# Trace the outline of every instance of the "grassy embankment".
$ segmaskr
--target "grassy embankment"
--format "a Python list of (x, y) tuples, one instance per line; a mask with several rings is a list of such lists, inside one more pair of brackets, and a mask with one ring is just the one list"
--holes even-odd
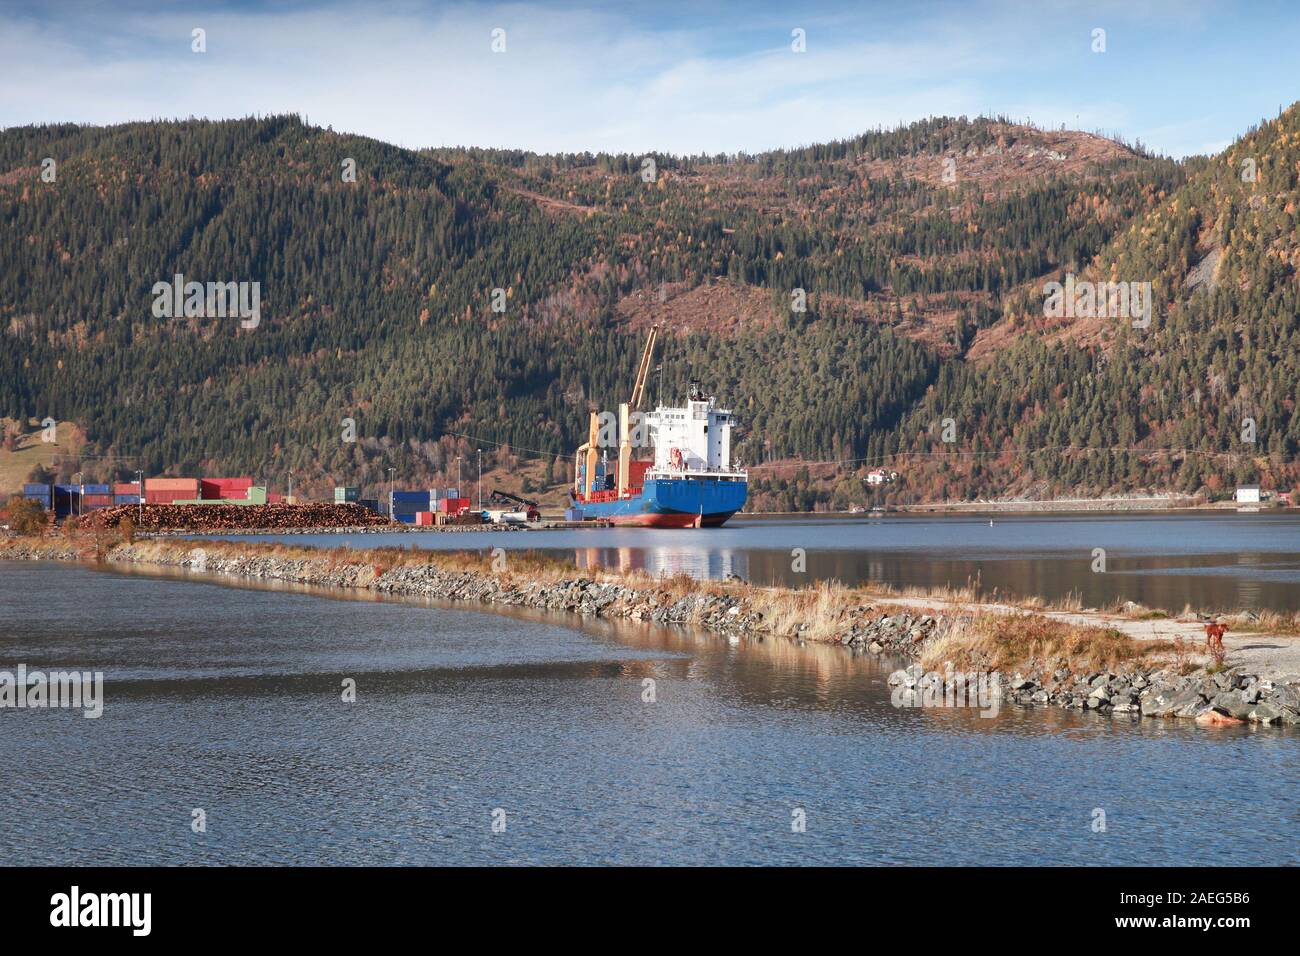
[[(742, 582), (701, 582), (684, 575), (660, 579), (643, 572), (579, 571), (569, 563), (528, 551), (509, 551), (504, 569), (495, 570), (492, 555), (469, 552), (437, 552), (398, 547), (321, 549), (276, 543), (149, 539), (132, 543), (132, 561), (176, 566), (202, 547), (209, 565), (220, 559), (254, 557), (301, 563), (302, 568), (327, 573), (346, 568), (362, 568), (356, 586), (367, 587), (392, 568), (433, 566), (441, 571), (496, 577), (503, 586), (548, 585), (584, 578), (623, 585), (653, 597), (654, 604), (668, 605), (690, 595), (709, 594), (740, 601), (746, 611), (761, 614), (760, 632), (818, 642), (837, 642), (856, 622), (927, 611), (940, 621), (939, 629), (921, 652), (923, 665), (946, 663), (1011, 670), (1050, 661), (1097, 669), (1166, 662), (1186, 668), (1186, 650), (1171, 641), (1136, 639), (1113, 627), (1054, 619), (1040, 609), (981, 605), (971, 589), (899, 592), (883, 588), (850, 588), (835, 582), (821, 582), (806, 588), (762, 587)], [(85, 532), (67, 536), (8, 539), (9, 546), (28, 546), (52, 557), (72, 552), (84, 561), (113, 561), (113, 552), (125, 544), (120, 538)], [(1296, 628), (1297, 619), (1278, 616), (1278, 622)]]

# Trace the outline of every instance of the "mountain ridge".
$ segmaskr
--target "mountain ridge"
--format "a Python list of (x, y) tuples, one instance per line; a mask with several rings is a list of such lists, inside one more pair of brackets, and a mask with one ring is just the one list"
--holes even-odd
[[(665, 322), (664, 398), (701, 373), (743, 416), (737, 453), (755, 466), (754, 504), (772, 508), (1012, 494), (1031, 486), (1072, 494), (1120, 490), (1218, 493), (1237, 480), (1291, 487), (1299, 440), (1285, 354), (1270, 369), (1254, 355), (1211, 373), (1178, 336), (1204, 347), (1241, 315), (1240, 348), (1261, 328), (1271, 356), (1299, 343), (1292, 303), (1297, 256), (1284, 231), (1294, 223), (1296, 107), (1212, 159), (1176, 163), (1092, 134), (1046, 131), (993, 119), (934, 119), (825, 145), (726, 158), (567, 154), (442, 149), (413, 151), (304, 124), (295, 117), (91, 127), (26, 127), (0, 132), (0, 217), (7, 270), (0, 294), (0, 415), (23, 422), (50, 416), (77, 421), (89, 438), (81, 470), (296, 472), (301, 487), (378, 482), (392, 466), (413, 482), (434, 480), (480, 439), (493, 466), (522, 450), (545, 462), (546, 481), (560, 482), (589, 410), (621, 401), (647, 324)], [(1163, 315), (1147, 341), (1108, 323), (1054, 325), (1043, 313), (1042, 285), (1070, 273), (1100, 279), (1122, 274), (1154, 282)], [(260, 281), (266, 318), (251, 332), (205, 320), (157, 320), (148, 314), (149, 287), (179, 271), (197, 281)], [(1196, 392), (1216, 376), (1241, 384), (1267, 424), (1260, 456), (1232, 441), (1227, 425), (1241, 412), (1242, 391)], [(1217, 164), (1241, 163), (1238, 147), (1257, 154), (1261, 201), (1231, 191)], [(1163, 392), (1184, 399), (1154, 403), (1114, 372), (1154, 355)], [(766, 460), (846, 461), (831, 482), (804, 481)], [(868, 490), (861, 471), (888, 460), (908, 463), (896, 487)], [(1157, 445), (1178, 438), (1194, 453), (1174, 462)], [(58, 155), (58, 182), (41, 182), (42, 159)], [(1214, 262), (1193, 288), (1174, 287), (1207, 260)], [(945, 418), (959, 425), (954, 443), (935, 438)], [(339, 441), (345, 418), (357, 422), (358, 442)], [(341, 178), (343, 160), (355, 159), (356, 183)]]

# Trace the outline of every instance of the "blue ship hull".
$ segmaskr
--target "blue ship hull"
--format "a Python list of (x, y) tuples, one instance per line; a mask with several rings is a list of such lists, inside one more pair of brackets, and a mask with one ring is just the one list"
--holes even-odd
[(584, 518), (608, 520), (617, 525), (652, 527), (708, 527), (721, 525), (744, 506), (747, 499), (747, 482), (740, 480), (724, 480), (690, 477), (646, 480), (640, 495), (608, 502), (580, 502), (576, 504)]

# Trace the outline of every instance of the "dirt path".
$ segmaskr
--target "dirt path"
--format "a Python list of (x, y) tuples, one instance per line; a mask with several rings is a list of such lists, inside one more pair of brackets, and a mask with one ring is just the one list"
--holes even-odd
[[(882, 602), (909, 608), (943, 610), (952, 612), (1017, 614), (1028, 611), (1064, 623), (1112, 628), (1136, 640), (1173, 640), (1181, 637), (1194, 650), (1189, 659), (1206, 664), (1204, 625), (1196, 620), (1168, 618), (1164, 619), (1136, 620), (1099, 611), (1065, 611), (1025, 608), (999, 603), (972, 603), (910, 597), (881, 597)], [(1265, 679), (1300, 674), (1300, 637), (1259, 633), (1235, 633), (1230, 631), (1223, 637), (1229, 665), (1242, 665)]]

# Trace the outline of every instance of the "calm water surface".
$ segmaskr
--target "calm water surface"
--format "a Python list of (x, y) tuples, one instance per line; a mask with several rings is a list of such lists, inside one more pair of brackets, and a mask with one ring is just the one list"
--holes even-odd
[[(1186, 724), (1006, 708), (993, 720), (969, 712), (898, 710), (890, 705), (886, 665), (839, 648), (747, 641), (648, 627), (585, 625), (539, 615), (505, 616), (415, 603), (346, 599), (294, 588), (241, 590), (189, 575), (162, 577), (28, 563), (0, 563), (0, 669), (78, 667), (106, 672), (104, 717), (88, 721), (77, 712), (0, 710), (0, 864), (145, 863), (441, 863), (1296, 864), (1300, 734), (1276, 729), (1207, 730)], [(192, 809), (207, 811), (207, 833), (190, 832)], [(356, 680), (357, 703), (341, 702), (341, 681)], [(495, 808), (505, 810), (506, 832), (491, 832)], [(806, 833), (791, 832), (795, 810), (806, 812)], [(1106, 812), (1106, 832), (1092, 830), (1095, 807)], [(642, 700), (647, 677), (655, 681), (655, 703)]]
[[(638, 568), (657, 574), (687, 574), (700, 578), (720, 578), (733, 574), (755, 582), (797, 584), (832, 578), (851, 584), (870, 582), (902, 587), (974, 587), (983, 595), (1039, 596), (1054, 600), (1077, 595), (1086, 606), (1102, 607), (1124, 599), (1179, 613), (1187, 605), (1204, 610), (1233, 610), (1241, 608), (1300, 609), (1300, 510), (1291, 512), (1038, 515), (923, 515), (849, 519), (734, 519), (721, 529), (593, 529), (528, 533), (409, 533), (398, 535), (293, 535), (280, 540), (326, 546), (345, 544), (366, 547), (395, 544), (433, 549), (536, 549), (576, 563), (579, 567)], [(800, 547), (806, 555), (806, 571), (793, 572), (792, 550)], [(1095, 548), (1105, 551), (1105, 573), (1094, 572)]]

